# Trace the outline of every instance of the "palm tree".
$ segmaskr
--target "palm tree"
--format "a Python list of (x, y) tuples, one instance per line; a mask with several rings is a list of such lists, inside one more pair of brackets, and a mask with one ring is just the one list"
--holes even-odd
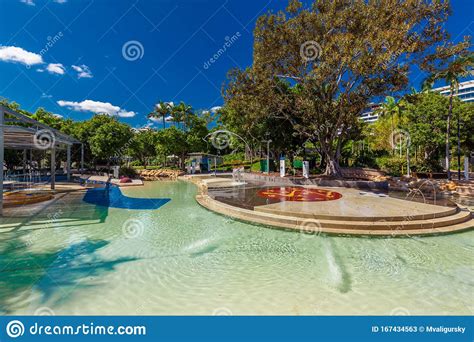
[[(447, 120), (446, 143), (446, 164), (448, 181), (451, 179), (450, 162), (451, 158), (450, 153), (450, 134), (453, 104), (453, 97), (458, 94), (459, 86), (459, 80), (472, 74), (472, 69), (474, 66), (474, 53), (469, 53), (468, 55), (457, 58), (446, 66), (446, 68), (439, 70), (430, 75), (423, 83), (423, 89), (431, 88), (436, 80), (444, 80), (450, 89)], [(459, 117), (458, 120), (458, 176), (460, 179), (460, 138)]]
[(179, 123), (183, 123), (183, 128), (187, 127), (189, 123), (189, 118), (192, 113), (192, 106), (188, 105), (181, 101), (178, 105), (173, 107), (173, 109), (171, 113), (173, 118), (173, 121), (179, 124)]
[(391, 144), (393, 149), (392, 153), (393, 153), (395, 144), (393, 140), (394, 126), (394, 116), (399, 116), (400, 114), (400, 107), (398, 103), (396, 102), (395, 98), (391, 96), (387, 96), (381, 106), (377, 111), (382, 115), (380, 116), (385, 116), (390, 115), (391, 119), (391, 130), (392, 134), (391, 139), (392, 139)]
[(166, 128), (166, 116), (170, 114), (173, 108), (174, 107), (173, 102), (167, 102), (159, 101), (159, 103), (155, 105), (154, 111), (149, 114), (148, 117), (159, 118), (163, 119), (162, 120), (163, 128)]

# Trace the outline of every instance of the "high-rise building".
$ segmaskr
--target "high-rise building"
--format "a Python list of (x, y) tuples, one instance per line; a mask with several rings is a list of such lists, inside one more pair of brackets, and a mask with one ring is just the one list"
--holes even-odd
[[(459, 98), (461, 101), (466, 102), (474, 102), (474, 80), (470, 80), (470, 81), (461, 82), (459, 85), (459, 89), (457, 93), (455, 93), (455, 96)], [(443, 95), (448, 96), (449, 96), (450, 92), (450, 90), (449, 86), (446, 86), (442, 87), (434, 88), (433, 91), (436, 91)]]
[(370, 103), (368, 107), (364, 110), (360, 117), (361, 120), (367, 123), (372, 123), (377, 121), (379, 116), (379, 114), (376, 109), (379, 109), (381, 105), (380, 103)]

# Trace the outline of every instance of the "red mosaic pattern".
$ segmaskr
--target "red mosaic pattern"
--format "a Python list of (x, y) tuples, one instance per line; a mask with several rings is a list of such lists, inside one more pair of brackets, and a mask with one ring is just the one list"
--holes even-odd
[(298, 201), (305, 202), (324, 201), (328, 201), (340, 199), (343, 196), (340, 193), (328, 190), (320, 189), (311, 189), (300, 187), (274, 187), (272, 188), (264, 189), (257, 192), (257, 195), (262, 198), (276, 199), (283, 201)]

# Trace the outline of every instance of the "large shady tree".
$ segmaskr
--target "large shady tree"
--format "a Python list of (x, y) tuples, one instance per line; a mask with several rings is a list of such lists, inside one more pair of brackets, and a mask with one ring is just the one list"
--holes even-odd
[[(257, 120), (261, 117), (270, 116), (284, 119), (303, 137), (317, 143), (326, 162), (325, 174), (335, 176), (341, 176), (339, 163), (341, 147), (357, 127), (359, 115), (372, 98), (401, 90), (407, 86), (408, 80), (407, 74), (412, 63), (421, 63), (430, 47), (448, 38), (441, 25), (449, 13), (449, 4), (443, 1), (395, 0), (376, 1), (358, 0), (318, 0), (307, 8), (298, 0), (292, 0), (285, 11), (263, 15), (259, 18), (254, 33), (254, 61), (252, 67), (245, 70), (233, 71), (224, 91), (227, 106), (235, 108), (236, 115), (249, 115)], [(244, 114), (241, 110), (250, 110), (252, 114)], [(282, 88), (281, 83), (289, 85)]]

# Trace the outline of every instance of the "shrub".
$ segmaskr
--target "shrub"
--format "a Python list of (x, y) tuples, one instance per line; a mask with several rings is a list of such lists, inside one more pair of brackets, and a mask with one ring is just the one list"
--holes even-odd
[(382, 157), (376, 158), (376, 164), (378, 168), (393, 176), (400, 176), (406, 173), (407, 167), (407, 162), (405, 158), (401, 158), (397, 156), (386, 156)]
[(417, 172), (427, 172), (425, 173), (434, 172), (442, 172), (443, 170), (442, 166), (441, 165), (438, 160), (423, 160), (415, 163), (411, 169), (412, 171)]
[(377, 164), (376, 159), (373, 155), (369, 153), (364, 153), (366, 154), (360, 154), (355, 157), (356, 158), (352, 160), (351, 166), (354, 167), (376, 168), (377, 168)]
[(245, 160), (245, 154), (242, 152), (236, 152), (238, 153), (227, 154), (229, 155), (224, 155), (223, 158), (224, 163), (232, 164), (236, 161), (241, 161)]

